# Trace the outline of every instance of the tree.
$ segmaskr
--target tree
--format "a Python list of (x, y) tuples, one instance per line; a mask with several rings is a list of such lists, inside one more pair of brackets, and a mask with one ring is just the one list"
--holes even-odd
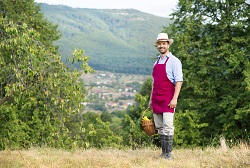
[(89, 145), (82, 147), (89, 148), (94, 147), (98, 148), (107, 147), (121, 147), (122, 139), (123, 138), (119, 136), (114, 134), (110, 127), (110, 122), (106, 122), (102, 121), (101, 116), (102, 115), (90, 112), (88, 112), (82, 115), (82, 117), (81, 124), (82, 122), (82, 127), (79, 128), (85, 129), (84, 130), (84, 134), (77, 134), (81, 136), (82, 136), (83, 142), (85, 142)]
[(200, 138), (203, 138), (202, 143), (206, 144), (210, 143), (211, 138), (215, 138), (222, 135), (229, 139), (236, 141), (238, 139), (249, 140), (249, 128), (250, 108), (249, 104), (250, 100), (249, 79), (249, 32), (249, 5), (243, 0), (218, 0), (220, 1), (192, 0), (188, 1), (184, 0), (180, 0), (177, 11), (173, 14), (173, 23), (163, 31), (171, 34), (175, 41), (172, 47), (172, 52), (182, 60), (185, 80), (181, 96), (179, 107), (181, 115), (196, 115), (196, 123), (202, 125)]
[(46, 45), (48, 51), (49, 48), (54, 48), (53, 44), (52, 46), (53, 41), (58, 40), (60, 36), (58, 31), (56, 30), (57, 26), (51, 23), (46, 20), (41, 12), (39, 7), (35, 4), (34, 0), (1, 0), (0, 3), (0, 16), (7, 19), (12, 21), (17, 24), (21, 24), (26, 23), (28, 27), (34, 29), (35, 31), (40, 33), (40, 35), (37, 40)]
[[(250, 90), (249, 45), (249, 12), (249, 6), (242, 0), (221, 0), (217, 1), (195, 0), (180, 0), (176, 12), (173, 13), (173, 23), (162, 31), (171, 35), (175, 41), (170, 50), (183, 62), (184, 82), (175, 115), (175, 144), (183, 146), (191, 146), (216, 144), (220, 136), (224, 136), (233, 142), (240, 140), (244, 140), (249, 141), (249, 130), (250, 126), (248, 121), (250, 117)], [(127, 120), (134, 125), (139, 119), (143, 110), (147, 108), (151, 89), (151, 82), (147, 79), (136, 98), (136, 105), (129, 109)], [(143, 136), (132, 134), (139, 128), (138, 123), (136, 127), (129, 128), (131, 133), (125, 137), (134, 137), (133, 143), (138, 141)]]
[[(22, 6), (21, 1), (1, 1), (0, 10), (1, 10), (0, 19), (0, 107), (0, 149), (28, 147), (32, 145), (45, 145), (57, 147), (64, 147), (75, 140), (71, 135), (71, 130), (67, 127), (74, 116), (81, 111), (83, 107), (81, 103), (85, 100), (85, 91), (82, 81), (79, 79), (82, 72), (74, 71), (67, 68), (61, 61), (61, 56), (57, 54), (56, 48), (51, 44), (58, 34), (54, 27), (47, 23), (37, 12), (38, 8), (35, 6), (33, 1), (22, 1), (26, 6)], [(84, 56), (83, 51), (76, 50), (73, 54), (75, 61), (80, 61), (85, 72), (91, 71), (91, 68), (87, 66), (88, 57)], [(48, 30), (48, 35), (41, 30)], [(17, 14), (17, 9), (22, 11)], [(40, 23), (44, 24), (42, 27)], [(30, 4), (25, 3), (30, 2)]]
[[(151, 91), (151, 85), (152, 81), (149, 77), (144, 83), (140, 91), (135, 97), (135, 104), (128, 108), (126, 113), (123, 117), (122, 124), (123, 131), (120, 133), (124, 140), (124, 145), (132, 147), (134, 149), (147, 146), (151, 146), (155, 144), (159, 144), (157, 142), (157, 136), (154, 136), (150, 137), (144, 133), (141, 126), (141, 122), (143, 115), (147, 116), (152, 119), (152, 112), (148, 109), (149, 99)], [(144, 110), (146, 112), (143, 114)]]

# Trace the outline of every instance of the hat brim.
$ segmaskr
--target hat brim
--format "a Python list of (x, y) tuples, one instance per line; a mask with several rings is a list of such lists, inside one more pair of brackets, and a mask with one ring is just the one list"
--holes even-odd
[(174, 40), (172, 39), (160, 39), (156, 41), (155, 44), (156, 44), (161, 41), (165, 41), (169, 42), (169, 46), (170, 45), (172, 44)]

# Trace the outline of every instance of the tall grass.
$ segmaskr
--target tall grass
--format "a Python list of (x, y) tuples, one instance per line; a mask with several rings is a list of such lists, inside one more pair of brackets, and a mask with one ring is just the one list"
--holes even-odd
[(33, 148), (26, 150), (17, 150), (13, 151), (7, 150), (0, 152), (0, 168), (17, 168), (21, 167), (28, 168), (76, 168), (80, 167), (85, 168), (143, 168), (141, 167), (150, 168), (154, 167), (159, 168), (200, 168), (220, 167), (233, 168), (240, 167), (245, 168), (250, 167), (250, 154), (249, 145), (243, 144), (238, 144), (240, 145), (230, 148), (225, 145), (217, 148), (211, 147), (203, 149), (195, 148), (197, 149), (177, 149), (173, 151), (174, 159), (172, 160), (159, 159), (160, 149), (156, 148), (146, 148), (138, 150), (129, 150), (107, 149), (99, 150), (95, 149), (68, 151), (58, 149), (44, 148)]

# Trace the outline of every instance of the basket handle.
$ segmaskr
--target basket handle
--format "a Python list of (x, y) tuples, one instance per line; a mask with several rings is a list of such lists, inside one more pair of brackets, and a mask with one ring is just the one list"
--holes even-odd
[[(150, 107), (147, 107), (141, 114), (141, 119), (142, 119), (145, 113), (149, 108), (150, 110)], [(152, 121), (154, 121), (154, 117), (153, 116)]]
[(142, 112), (142, 117), (145, 113), (149, 108), (150, 107), (148, 107)]
[[(142, 115), (141, 116), (141, 120), (147, 110), (151, 108), (149, 107), (148, 107), (141, 113)], [(152, 117), (152, 120), (154, 124), (154, 117)], [(141, 121), (142, 123), (142, 120)]]

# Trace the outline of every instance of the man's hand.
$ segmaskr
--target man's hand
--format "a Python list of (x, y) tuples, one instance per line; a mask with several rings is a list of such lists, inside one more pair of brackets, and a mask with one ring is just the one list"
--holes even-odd
[(168, 106), (171, 108), (176, 108), (177, 104), (177, 99), (172, 99), (169, 104)]
[(176, 108), (177, 104), (177, 100), (179, 95), (182, 84), (182, 81), (178, 81), (180, 82), (176, 82), (174, 95), (168, 106), (171, 108)]

